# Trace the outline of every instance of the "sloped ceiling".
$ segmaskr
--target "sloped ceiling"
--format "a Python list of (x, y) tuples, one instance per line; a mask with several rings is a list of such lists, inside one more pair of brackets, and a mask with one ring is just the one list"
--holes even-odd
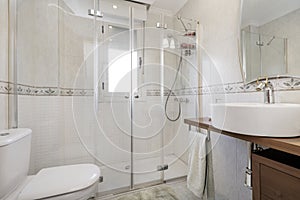
[(300, 8), (300, 0), (243, 0), (242, 21), (242, 27), (249, 25), (261, 26), (262, 25), (273, 20), (285, 15), (291, 12)]
[(185, 4), (188, 0), (135, 0), (133, 1), (144, 3), (150, 4), (151, 6), (156, 7), (161, 9), (170, 11), (171, 13), (176, 14)]

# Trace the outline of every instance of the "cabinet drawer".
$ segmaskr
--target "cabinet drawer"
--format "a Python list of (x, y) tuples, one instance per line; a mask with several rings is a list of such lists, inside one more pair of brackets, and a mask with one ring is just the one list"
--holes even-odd
[(277, 200), (296, 200), (300, 199), (300, 179), (283, 172), (275, 169), (271, 167), (265, 165), (261, 165), (260, 170), (261, 178), (260, 182), (261, 186), (261, 199), (264, 200), (270, 200), (268, 199)]
[(300, 157), (275, 150), (270, 149), (260, 152), (256, 152), (252, 154), (252, 169), (253, 198), (255, 200), (300, 200)]

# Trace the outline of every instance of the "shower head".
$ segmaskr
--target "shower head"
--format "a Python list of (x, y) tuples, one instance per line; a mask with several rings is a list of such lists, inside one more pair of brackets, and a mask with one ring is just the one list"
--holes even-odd
[(269, 46), (275, 38), (275, 36), (272, 36), (272, 37), (268, 43), (267, 42), (267, 46)]

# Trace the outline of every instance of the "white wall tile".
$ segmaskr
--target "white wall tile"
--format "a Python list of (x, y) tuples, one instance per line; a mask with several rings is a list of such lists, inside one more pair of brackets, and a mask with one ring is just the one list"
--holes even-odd
[[(202, 81), (204, 86), (208, 86), (217, 84), (238, 82), (242, 80), (238, 59), (238, 44), (237, 39), (239, 34), (240, 0), (233, 0), (221, 2), (217, 0), (210, 1), (200, 0), (189, 0), (187, 4), (178, 12), (181, 16), (198, 19), (202, 27), (202, 31), (200, 36), (202, 48)], [(239, 169), (243, 164), (238, 160), (238, 156), (245, 158), (245, 153), (237, 154), (245, 148), (239, 145), (236, 139), (221, 135), (216, 133), (212, 133), (212, 146), (213, 166), (215, 189), (215, 199), (239, 199), (239, 197), (251, 197), (246, 191), (240, 190), (241, 186), (240, 179), (242, 173)], [(211, 116), (211, 104), (215, 103), (245, 101), (249, 100), (253, 102), (259, 100), (259, 97), (255, 94), (217, 94), (213, 91), (209, 91), (212, 93), (205, 95), (201, 95), (202, 113), (204, 117)]]
[(32, 137), (31, 164), (30, 169), (30, 173), (35, 173), (39, 170), (45, 167), (53, 166), (58, 165), (62, 165), (64, 160), (63, 149), (64, 140), (64, 136), (62, 131), (63, 121), (62, 106), (64, 105), (55, 97), (51, 98), (47, 97), (42, 97), (20, 96), (19, 101), (19, 127), (29, 128), (33, 130)]
[[(23, 96), (19, 96), (19, 127), (31, 128), (33, 131), (31, 157), (30, 173), (33, 174), (37, 173), (42, 168), (60, 165), (87, 162), (95, 162), (83, 147), (78, 138), (77, 132), (74, 127), (72, 108), (72, 101), (71, 97), (45, 97)], [(82, 132), (81, 136), (89, 148), (94, 147), (92, 142), (94, 141), (92, 129), (86, 128), (86, 132)], [(85, 121), (88, 117), (85, 115), (81, 115), (83, 124), (89, 127), (89, 123)], [(82, 128), (79, 123), (79, 129)]]
[(58, 0), (46, 0), (42, 1), (36, 0), (28, 0), (18, 4), (18, 22), (17, 26), (18, 32), (17, 31), (18, 45), (17, 51), (18, 57), (18, 79), (19, 83), (37, 86), (47, 86), (58, 87), (58, 71), (59, 67), (58, 44)]
[(241, 76), (238, 59), (237, 39), (239, 34), (240, 4), (240, 0), (230, 0), (221, 2), (217, 0), (210, 1), (200, 0), (189, 0), (183, 8), (179, 12), (180, 16), (199, 20), (200, 23), (203, 29), (202, 35), (199, 36), (202, 42), (202, 46), (207, 53), (215, 63), (217, 75), (220, 74), (222, 78), (223, 83), (242, 81)]
[(8, 4), (8, 0), (1, 0), (0, 3), (0, 28), (1, 26), (0, 33), (0, 76), (0, 80), (5, 81), (9, 80), (8, 79), (8, 9), (7, 11)]
[(236, 175), (237, 169), (237, 154), (236, 139), (216, 133), (212, 132), (211, 134), (212, 152), (213, 163), (212, 164), (214, 180), (215, 194), (215, 199), (223, 199), (238, 200), (238, 192)]
[[(0, 80), (3, 81), (7, 81), (8, 79), (8, 9), (7, 11), (8, 4), (8, 0), (1, 0), (0, 3), (0, 53)], [(0, 94), (0, 130), (9, 128), (8, 127), (8, 95), (2, 94)]]
[(1, 109), (0, 116), (0, 130), (7, 129), (8, 127), (8, 95), (0, 94), (0, 111)]

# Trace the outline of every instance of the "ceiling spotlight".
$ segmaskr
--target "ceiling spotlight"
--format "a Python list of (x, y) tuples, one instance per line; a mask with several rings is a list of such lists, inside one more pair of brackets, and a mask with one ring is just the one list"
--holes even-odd
[(116, 5), (111, 6), (114, 8), (112, 9), (117, 9), (119, 7)]
[(114, 27), (111, 25), (109, 25), (108, 28), (111, 29)]

